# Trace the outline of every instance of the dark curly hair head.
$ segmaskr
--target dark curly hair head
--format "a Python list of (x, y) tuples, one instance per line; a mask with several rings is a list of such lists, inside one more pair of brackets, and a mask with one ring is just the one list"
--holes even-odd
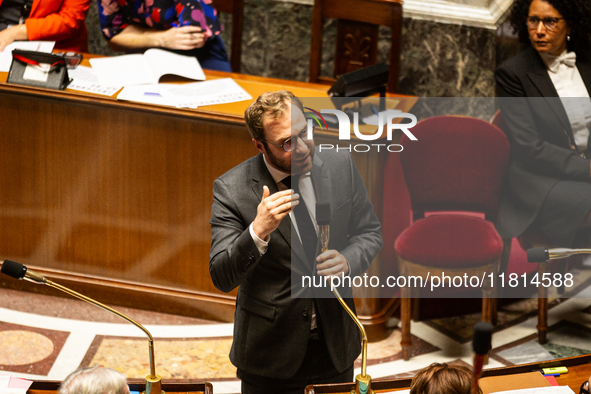
[[(591, 0), (542, 0), (553, 6), (563, 17), (568, 25), (571, 29), (570, 34), (571, 39), (567, 43), (568, 50), (577, 51), (581, 49), (589, 50), (591, 47)], [(509, 19), (514, 32), (518, 35), (519, 39), (523, 44), (530, 45), (530, 41), (526, 22), (529, 12), (530, 3), (534, 0), (516, 0), (513, 5)]]

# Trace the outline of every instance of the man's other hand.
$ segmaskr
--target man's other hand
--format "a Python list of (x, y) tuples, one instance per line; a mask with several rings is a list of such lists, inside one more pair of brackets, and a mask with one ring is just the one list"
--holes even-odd
[(327, 275), (325, 276), (334, 275), (347, 274), (349, 271), (349, 265), (346, 258), (336, 250), (328, 250), (318, 256), (316, 260), (320, 263), (317, 266), (317, 271), (318, 275)]

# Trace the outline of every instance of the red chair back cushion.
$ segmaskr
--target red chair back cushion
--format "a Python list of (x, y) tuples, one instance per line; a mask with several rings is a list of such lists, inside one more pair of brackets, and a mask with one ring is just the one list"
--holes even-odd
[(405, 134), (400, 141), (404, 148), (400, 154), (400, 158), (410, 196), (413, 211), (435, 211), (446, 210), (477, 211), (492, 215), (496, 214), (500, 188), (509, 160), (509, 144), (504, 133), (495, 126), (476, 118), (456, 116), (437, 116), (420, 121), (411, 131), (417, 137), (417, 141), (412, 141)]

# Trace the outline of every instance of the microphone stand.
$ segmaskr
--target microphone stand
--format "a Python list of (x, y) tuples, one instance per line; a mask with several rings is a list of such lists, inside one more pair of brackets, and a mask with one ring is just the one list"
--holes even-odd
[[(355, 381), (355, 390), (350, 392), (353, 394), (360, 394), (375, 393), (371, 388), (371, 376), (366, 373), (367, 363), (367, 347), (368, 339), (364, 327), (355, 314), (345, 302), (335, 286), (333, 288), (333, 292), (340, 303), (359, 328), (362, 339), (362, 350), (361, 373), (356, 376)], [(329, 226), (321, 226), (322, 228), (320, 232), (321, 252), (323, 253), (328, 250), (329, 233)]]
[(479, 381), (484, 365), (487, 360), (489, 351), (492, 347), (492, 335), (493, 327), (490, 323), (484, 322), (479, 322), (474, 327), (473, 343), (472, 345), (474, 353), (473, 378), (471, 394), (479, 394), (481, 391), (479, 385)]
[(45, 283), (49, 286), (62, 291), (74, 297), (94, 305), (102, 309), (113, 313), (139, 328), (148, 336), (149, 340), (150, 371), (150, 375), (146, 376), (146, 390), (142, 393), (151, 394), (165, 393), (161, 388), (161, 377), (155, 373), (154, 343), (153, 338), (149, 331), (139, 323), (125, 315), (110, 307), (72, 290), (56, 283), (48, 279), (47, 278)]
[(548, 249), (549, 258), (550, 260), (555, 259), (559, 259), (569, 257), (573, 255), (580, 254), (591, 254), (591, 249), (577, 249), (559, 248), (555, 248), (553, 249)]
[(527, 250), (527, 258), (528, 262), (538, 263), (542, 263), (551, 260), (567, 258), (574, 255), (581, 254), (591, 254), (591, 249), (580, 249), (558, 248), (553, 248), (547, 249), (543, 247), (535, 247)]
[[(153, 338), (149, 331), (140, 324), (122, 313), (108, 306), (68, 288), (52, 281), (33, 271), (29, 271), (19, 263), (11, 262), (11, 263), (20, 265), (26, 270), (23, 277), (16, 279), (24, 279), (34, 283), (45, 284), (81, 300), (96, 306), (106, 311), (111, 312), (139, 328), (148, 336), (149, 340), (150, 371), (150, 375), (146, 376), (146, 389), (141, 394), (165, 394), (161, 387), (161, 377), (155, 373), (154, 343)], [(3, 270), (3, 273), (12, 276)], [(5, 260), (3, 265), (9, 260)]]

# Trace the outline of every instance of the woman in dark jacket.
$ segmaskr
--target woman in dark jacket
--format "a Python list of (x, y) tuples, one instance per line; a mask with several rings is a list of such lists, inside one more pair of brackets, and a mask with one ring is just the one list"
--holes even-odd
[(589, 243), (583, 230), (591, 228), (591, 145), (589, 138), (591, 127), (591, 62), (590, 51), (591, 6), (589, 0), (517, 0), (512, 10), (511, 25), (528, 48), (496, 69), (497, 96), (507, 135), (511, 144), (511, 160), (497, 220), (497, 229), (503, 238), (519, 237), (528, 227), (544, 234), (555, 246), (570, 247), (580, 242)]

